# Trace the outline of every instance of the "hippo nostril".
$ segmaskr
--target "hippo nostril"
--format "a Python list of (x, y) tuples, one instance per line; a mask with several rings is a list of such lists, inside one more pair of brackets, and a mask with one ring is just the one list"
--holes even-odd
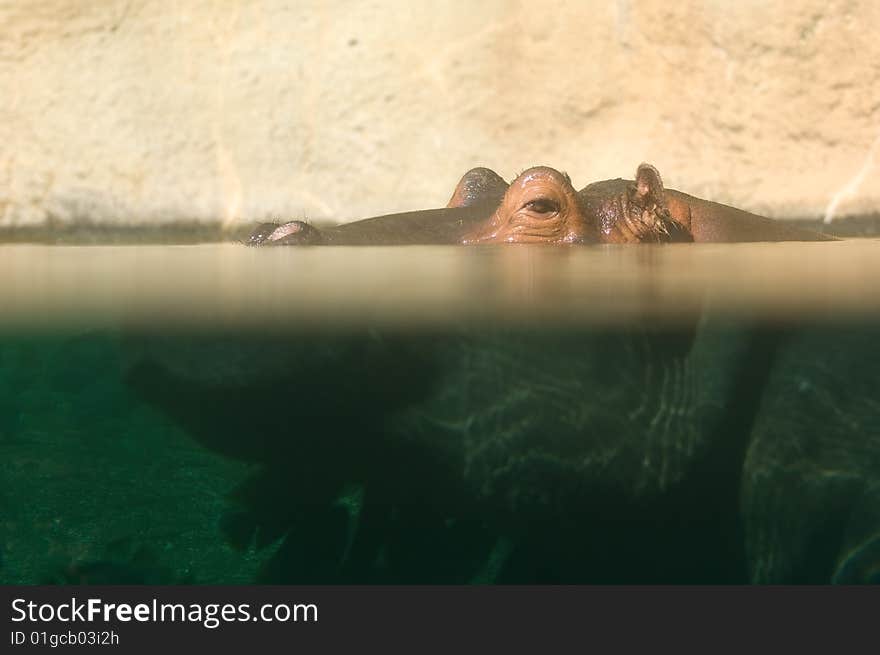
[(271, 223), (259, 224), (246, 241), (247, 245), (257, 246), (262, 245), (310, 245), (322, 242), (321, 232), (304, 221), (291, 221), (283, 224)]
[(280, 226), (270, 235), (268, 242), (273, 245), (314, 245), (324, 242), (320, 231), (304, 221), (291, 221)]
[(278, 226), (267, 238), (268, 241), (276, 241), (284, 238), (288, 236), (298, 234), (303, 231), (303, 228), (305, 224), (299, 221), (294, 221)]

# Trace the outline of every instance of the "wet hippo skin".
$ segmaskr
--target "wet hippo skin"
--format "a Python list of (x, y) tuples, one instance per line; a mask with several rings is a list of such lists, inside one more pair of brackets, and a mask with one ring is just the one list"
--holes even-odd
[(304, 221), (293, 221), (282, 224), (264, 223), (257, 226), (246, 242), (250, 245), (425, 245), (523, 243), (569, 244), (623, 243), (790, 241), (816, 241), (835, 240), (831, 236), (798, 228), (722, 204), (701, 199), (678, 191), (665, 189), (659, 171), (649, 164), (640, 164), (633, 180), (615, 179), (595, 182), (576, 192), (568, 175), (549, 167), (541, 166), (527, 169), (508, 184), (490, 168), (476, 168), (467, 172), (456, 186), (446, 208), (392, 214), (320, 229)]

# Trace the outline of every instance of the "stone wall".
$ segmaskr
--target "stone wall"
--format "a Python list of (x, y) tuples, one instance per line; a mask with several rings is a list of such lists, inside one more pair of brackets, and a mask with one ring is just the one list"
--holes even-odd
[(191, 0), (0, 0), (0, 226), (88, 222), (244, 221), (294, 217), (344, 220), (399, 210), (443, 206), (460, 174), (474, 165), (489, 165), (508, 178), (529, 165), (548, 164), (569, 172), (577, 187), (597, 179), (630, 175), (643, 159), (658, 165), (668, 186), (777, 217), (829, 217), (878, 212), (880, 203), (880, 4), (872, 0), (718, 1), (519, 2), (512, 0), (257, 1)]

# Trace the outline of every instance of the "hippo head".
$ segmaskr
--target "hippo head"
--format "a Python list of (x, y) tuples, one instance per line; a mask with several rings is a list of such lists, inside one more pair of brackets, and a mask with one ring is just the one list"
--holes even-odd
[(634, 180), (614, 179), (595, 182), (576, 192), (568, 175), (544, 166), (527, 169), (509, 185), (491, 169), (473, 168), (461, 178), (445, 208), (385, 215), (318, 229), (303, 221), (258, 225), (246, 242), (250, 245), (362, 245), (540, 244), (709, 242), (800, 240), (827, 240), (831, 237), (781, 225), (769, 219), (666, 189), (656, 167), (643, 163), (638, 167)]
[(537, 243), (560, 244), (610, 242), (635, 242), (676, 240), (670, 230), (676, 226), (667, 208), (663, 184), (658, 172), (653, 166), (644, 163), (638, 167), (635, 181), (614, 180), (600, 183), (601, 189), (594, 189), (592, 184), (578, 194), (567, 175), (547, 166), (527, 169), (512, 182), (491, 217), (464, 236), (461, 243)]

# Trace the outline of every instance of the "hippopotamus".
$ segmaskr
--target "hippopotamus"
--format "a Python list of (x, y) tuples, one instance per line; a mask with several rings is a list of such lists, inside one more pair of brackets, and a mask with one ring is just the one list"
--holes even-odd
[(194, 438), (217, 452), (259, 465), (258, 475), (236, 492), (236, 505), (222, 525), (230, 542), (241, 547), (279, 545), (263, 582), (408, 582), (779, 583), (876, 582), (880, 577), (880, 407), (876, 400), (880, 354), (871, 326), (825, 329), (732, 322), (707, 315), (690, 329), (635, 325), (625, 328), (524, 330), (498, 325), (425, 333), (376, 330), (354, 333), (145, 339), (126, 377), (142, 396), (180, 421)]
[[(582, 330), (550, 325), (534, 331), (503, 325), (470, 325), (424, 334), (389, 328), (280, 335), (140, 339), (126, 379), (146, 399), (180, 422), (195, 439), (216, 452), (257, 465), (255, 477), (240, 488), (222, 528), (230, 543), (243, 549), (279, 544), (260, 581), (277, 583), (378, 582), (693, 582), (875, 582), (880, 554), (880, 470), (876, 433), (880, 410), (870, 390), (878, 381), (880, 351), (869, 331), (839, 329), (840, 339), (813, 330), (724, 321), (707, 313), (694, 325), (671, 327), (648, 325)], [(255, 245), (458, 244), (601, 244), (824, 240), (829, 237), (665, 188), (656, 169), (643, 163), (632, 180), (604, 180), (575, 191), (568, 176), (545, 166), (526, 170), (509, 185), (490, 169), (472, 169), (457, 184), (446, 208), (391, 215), (320, 229), (302, 221), (259, 225), (249, 241)]]
[(780, 241), (813, 241), (834, 240), (831, 236), (795, 227), (735, 208), (665, 188), (659, 172), (654, 166), (643, 162), (637, 169), (634, 180), (614, 179), (591, 183), (579, 191), (575, 190), (568, 175), (546, 166), (530, 167), (508, 184), (489, 168), (473, 168), (461, 178), (445, 208), (386, 215), (320, 229), (304, 221), (259, 224), (247, 240), (248, 245), (414, 245), (526, 243), (566, 244)]

